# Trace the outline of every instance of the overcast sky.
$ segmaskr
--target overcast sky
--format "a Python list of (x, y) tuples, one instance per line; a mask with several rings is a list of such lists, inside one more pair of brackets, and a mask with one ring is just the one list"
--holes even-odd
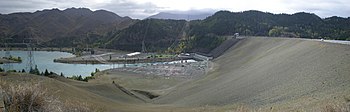
[(350, 0), (0, 0), (0, 14), (6, 14), (16, 12), (33, 12), (39, 10), (47, 9), (58, 8), (62, 10), (73, 7), (79, 8), (80, 7), (90, 8), (91, 10), (95, 10), (102, 9), (110, 11), (122, 16), (128, 16), (134, 18), (142, 19), (159, 12), (163, 12), (186, 11), (190, 10), (190, 12), (207, 11), (211, 12), (219, 10), (227, 10), (235, 12), (249, 10), (258, 10), (266, 12), (277, 13), (286, 13), (291, 14), (297, 12), (307, 12), (314, 13), (322, 17), (338, 16), (345, 17), (350, 17)]

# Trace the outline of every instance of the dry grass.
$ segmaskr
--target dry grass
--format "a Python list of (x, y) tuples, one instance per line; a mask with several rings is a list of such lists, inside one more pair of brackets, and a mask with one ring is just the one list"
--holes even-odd
[(63, 103), (63, 108), (64, 112), (105, 112), (106, 110), (105, 108), (90, 104), (85, 102), (75, 101), (68, 101), (68, 100)]
[(322, 112), (350, 112), (350, 105), (348, 104), (330, 104), (328, 105), (327, 105), (322, 108)]
[(104, 111), (103, 108), (94, 108), (95, 106), (90, 105), (86, 103), (70, 101), (61, 102), (58, 98), (51, 94), (45, 89), (42, 87), (40, 83), (27, 83), (13, 84), (7, 83), (4, 81), (0, 81), (0, 88), (3, 99), (5, 111), (10, 112), (77, 112)]
[(3, 82), (1, 85), (5, 109), (10, 112), (23, 112), (44, 111), (57, 111), (62, 110), (59, 105), (59, 101), (55, 98), (49, 95), (46, 90), (41, 88), (40, 84), (15, 84), (17, 85), (11, 84), (6, 84), (6, 83), (2, 81)]
[(255, 108), (247, 105), (241, 104), (234, 105), (218, 106), (210, 106), (208, 105), (196, 108), (194, 108), (190, 111), (197, 112), (350, 112), (350, 103), (348, 102), (344, 103), (337, 103), (333, 102), (333, 103), (320, 104), (321, 106), (314, 107), (310, 107), (310, 108), (306, 110), (300, 109), (303, 107), (297, 108), (299, 107), (295, 107), (295, 109), (290, 110), (290, 109), (277, 106), (278, 107), (265, 107)]
[(350, 103), (350, 94), (346, 95), (344, 95), (344, 98), (347, 103)]
[(192, 109), (193, 112), (263, 112), (263, 111), (255, 109), (249, 106), (242, 104), (234, 104), (234, 105), (218, 106), (211, 106), (207, 105)]

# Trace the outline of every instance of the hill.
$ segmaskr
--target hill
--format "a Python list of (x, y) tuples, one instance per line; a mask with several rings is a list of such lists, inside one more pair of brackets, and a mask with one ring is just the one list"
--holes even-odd
[(104, 37), (109, 32), (115, 30), (120, 30), (125, 28), (132, 24), (135, 21), (128, 17), (121, 17), (111, 12), (103, 10), (92, 11), (86, 8), (68, 8), (70, 9), (63, 10), (53, 9), (49, 10), (37, 11), (33, 13), (16, 13), (1, 15), (0, 18), (0, 37), (2, 42), (16, 43), (20, 43), (24, 41), (29, 41), (29, 38), (33, 38), (40, 43), (44, 43), (48, 46), (76, 46), (83, 43), (93, 43), (100, 38)]
[[(36, 84), (40, 84), (44, 91), (48, 92), (49, 95), (52, 96), (59, 101), (65, 103), (65, 102), (72, 103), (71, 106), (88, 106), (89, 111), (97, 110), (95, 111), (106, 111), (111, 112), (120, 111), (127, 112), (125, 111), (133, 112), (137, 111), (142, 112), (153, 112), (155, 111), (164, 112), (161, 110), (166, 109), (173, 108), (175, 107), (156, 106), (148, 104), (141, 100), (127, 94), (123, 91), (110, 82), (96, 83), (90, 83), (72, 80), (60, 77), (50, 78), (31, 74), (15, 73), (0, 73), (0, 78), (1, 84), (6, 83), (4, 84), (10, 85), (18, 85), (22, 84), (27, 85)], [(0, 106), (1, 107), (3, 106), (1, 101)], [(79, 111), (78, 109), (73, 111)], [(1, 96), (0, 100), (3, 98)], [(7, 86), (3, 85), (1, 86)]]
[(350, 28), (349, 26), (350, 22), (350, 18), (332, 17), (327, 18), (323, 19), (314, 14), (302, 12), (297, 13), (293, 14), (274, 14), (265, 12), (257, 11), (251, 10), (253, 11), (236, 12), (220, 11), (202, 21), (192, 22), (190, 35), (202, 35), (206, 34), (225, 35), (232, 35), (238, 33), (242, 35), (253, 36), (273, 36), (280, 37), (278, 36), (289, 37), (312, 38), (338, 39), (337, 40), (350, 40)]
[(112, 35), (110, 39), (108, 39), (106, 44), (107, 48), (111, 48), (116, 49), (132, 51), (141, 51), (142, 49), (142, 43), (144, 42), (145, 47), (147, 51), (151, 52), (158, 51), (163, 51), (165, 50), (181, 39), (184, 38), (183, 35), (184, 29), (186, 29), (186, 21), (184, 20), (171, 20), (151, 19), (147, 19), (145, 20), (139, 21), (135, 23), (135, 24)]
[[(142, 51), (142, 43), (144, 43), (146, 51), (155, 52), (155, 51), (176, 53), (183, 52), (195, 52), (208, 53), (223, 42), (224, 42), (227, 36), (231, 36), (236, 33), (245, 36), (295, 37), (300, 38), (317, 38), (343, 40), (350, 40), (350, 18), (335, 17), (323, 18), (311, 13), (301, 12), (293, 14), (275, 14), (253, 10), (240, 12), (218, 11), (213, 15), (201, 20), (194, 20), (190, 21), (180, 20), (166, 20), (172, 16), (178, 16), (170, 13), (161, 13), (157, 16), (150, 17), (163, 19), (156, 19), (134, 20), (128, 17), (121, 17), (111, 12), (103, 10), (92, 11), (86, 8), (71, 8), (62, 11), (57, 9), (39, 11), (32, 13), (20, 13), (4, 14), (0, 15), (0, 41), (3, 43), (7, 42), (18, 43), (29, 41), (30, 38), (34, 38), (42, 47), (50, 46), (51, 47), (75, 47), (86, 48), (87, 46), (95, 48), (108, 48), (133, 51)], [(166, 15), (165, 18), (159, 16)]]
[[(325, 39), (348, 40), (350, 39), (350, 18), (333, 17), (325, 18), (324, 19), (314, 14), (302, 12), (293, 14), (275, 14), (264, 12), (251, 10), (251, 11), (238, 12), (220, 11), (211, 16), (210, 16), (203, 20), (195, 20), (187, 22), (185, 27), (181, 30), (181, 26), (184, 26), (183, 22), (178, 22), (179, 26), (174, 26), (175, 20), (147, 19), (141, 21), (133, 26), (122, 31), (114, 34), (110, 40), (115, 41), (112, 43), (108, 43), (110, 48), (121, 49), (130, 48), (130, 50), (138, 50), (140, 51), (143, 38), (150, 39), (150, 41), (154, 41), (159, 42), (157, 48), (161, 51), (167, 50), (176, 51), (180, 50), (182, 52), (195, 52), (208, 53), (223, 42), (224, 42), (227, 36), (231, 36), (237, 33), (243, 36), (258, 36), (281, 37), (308, 38)], [(164, 41), (160, 42), (158, 37), (167, 38), (168, 41)], [(122, 40), (117, 42), (119, 38), (125, 38), (130, 39), (127, 41)], [(180, 41), (178, 36), (182, 34), (182, 38)], [(160, 30), (158, 31), (160, 32), (152, 31), (154, 29)], [(132, 48), (129, 46), (136, 47), (138, 48)], [(174, 28), (170, 30), (165, 29)], [(155, 51), (154, 49), (149, 51)], [(146, 44), (150, 42), (146, 42)], [(123, 44), (127, 43), (127, 45)]]

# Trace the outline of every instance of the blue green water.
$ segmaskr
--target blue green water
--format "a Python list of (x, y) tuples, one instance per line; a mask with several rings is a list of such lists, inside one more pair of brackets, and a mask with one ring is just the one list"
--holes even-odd
[[(79, 75), (86, 76), (90, 76), (91, 72), (94, 72), (96, 68), (100, 70), (111, 69), (109, 68), (118, 67), (122, 67), (122, 65), (102, 64), (72, 64), (58, 63), (54, 63), (53, 60), (58, 58), (73, 57), (74, 55), (70, 53), (53, 51), (55, 52), (41, 51), (33, 51), (34, 64), (37, 65), (38, 69), (42, 72), (44, 72), (46, 68), (49, 72), (50, 71), (54, 72), (58, 74), (62, 73), (66, 76)], [(9, 51), (12, 56), (18, 57), (18, 56), (22, 58), (22, 63), (13, 63), (8, 65), (0, 64), (1, 69), (2, 68), (15, 70), (19, 70), (26, 69), (24, 70), (30, 69), (26, 67), (26, 66), (28, 62), (28, 52), (26, 51)], [(0, 51), (0, 57), (4, 57), (5, 55), (5, 51)]]

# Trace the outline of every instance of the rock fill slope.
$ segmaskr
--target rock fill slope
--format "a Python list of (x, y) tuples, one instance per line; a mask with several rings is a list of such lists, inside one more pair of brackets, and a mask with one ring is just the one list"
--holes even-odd
[(310, 41), (298, 39), (274, 38), (247, 38), (237, 43), (234, 47), (230, 48), (225, 54), (214, 60), (218, 66), (208, 74), (205, 78), (189, 83), (185, 84), (169, 94), (158, 98), (155, 102), (163, 104), (172, 104), (186, 106), (220, 105), (237, 104), (244, 104), (254, 106), (260, 106), (278, 104), (301, 100), (301, 104), (306, 103), (302, 99), (313, 98), (320, 100), (344, 94), (349, 93), (350, 77), (350, 46), (338, 44)]

